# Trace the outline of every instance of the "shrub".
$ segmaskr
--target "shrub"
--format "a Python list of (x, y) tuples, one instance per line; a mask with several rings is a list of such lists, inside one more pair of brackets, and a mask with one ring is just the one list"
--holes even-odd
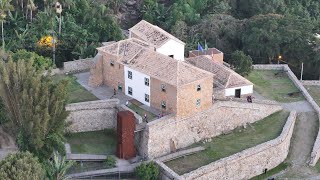
[(44, 175), (42, 167), (37, 158), (32, 155), (31, 153), (27, 152), (17, 152), (19, 153), (12, 154), (6, 157), (4, 160), (0, 161), (0, 179), (12, 180), (19, 179), (25, 179), (26, 177), (29, 179), (42, 179), (43, 175)]
[(22, 59), (25, 60), (33, 60), (33, 67), (35, 67), (37, 69), (45, 69), (47, 70), (54, 65), (52, 65), (52, 60), (49, 58), (44, 57), (39, 55), (38, 54), (33, 52), (29, 52), (25, 50), (18, 50), (17, 52), (12, 54), (12, 57), (13, 61), (17, 62), (17, 61)]
[(147, 163), (143, 163), (140, 165), (135, 169), (135, 173), (138, 179), (143, 180), (154, 180), (158, 179), (159, 173), (159, 168), (154, 162), (151, 162)]
[(105, 161), (105, 163), (107, 167), (107, 168), (111, 168), (116, 167), (116, 159), (112, 156), (108, 155)]

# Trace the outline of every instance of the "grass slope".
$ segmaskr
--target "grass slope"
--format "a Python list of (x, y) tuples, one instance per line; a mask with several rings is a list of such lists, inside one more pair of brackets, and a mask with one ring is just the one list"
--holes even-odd
[(67, 142), (70, 144), (72, 153), (78, 153), (99, 154), (115, 154), (116, 148), (117, 138), (115, 130), (111, 130), (107, 129), (106, 130), (87, 132), (73, 133), (66, 136)]
[(286, 121), (289, 114), (290, 113), (285, 111), (281, 111), (273, 114), (258, 122), (254, 123), (250, 126), (245, 129), (241, 128), (236, 129), (231, 134), (223, 135), (213, 138), (212, 141), (204, 144), (200, 143), (195, 143), (192, 147), (201, 145), (207, 149), (195, 154), (179, 158), (165, 163), (169, 167), (177, 173), (181, 175), (213, 162), (241, 151), (265, 142), (274, 139), (279, 136)]
[(254, 90), (255, 90), (260, 94), (265, 97), (265, 98), (274, 100), (280, 102), (294, 102), (299, 101), (304, 99), (303, 95), (301, 93), (297, 95), (292, 97), (288, 96), (288, 93), (297, 92), (299, 91), (285, 73), (280, 73), (277, 75), (274, 74), (280, 71), (270, 70), (253, 70), (246, 78), (251, 81), (254, 85)]
[(320, 86), (305, 86), (305, 87), (313, 98), (317, 103), (320, 107)]
[(73, 103), (89, 101), (99, 100), (98, 98), (88, 91), (76, 81), (76, 77), (75, 77), (71, 75), (67, 76), (63, 75), (55, 75), (53, 79), (57, 82), (63, 79), (65, 79), (69, 80), (68, 91), (68, 99), (67, 103)]

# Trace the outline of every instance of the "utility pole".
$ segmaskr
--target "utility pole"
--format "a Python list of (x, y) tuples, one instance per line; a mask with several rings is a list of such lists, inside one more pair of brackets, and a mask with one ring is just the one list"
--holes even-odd
[(303, 75), (304, 63), (302, 61), (301, 74), (300, 81), (302, 81)]

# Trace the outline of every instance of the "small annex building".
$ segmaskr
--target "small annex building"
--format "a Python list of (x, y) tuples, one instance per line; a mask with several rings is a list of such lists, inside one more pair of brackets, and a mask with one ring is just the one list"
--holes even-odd
[[(195, 56), (186, 59), (186, 62), (194, 66), (210, 72), (214, 74), (213, 89), (213, 95), (217, 98), (234, 97), (239, 98), (244, 96), (253, 94), (253, 84), (248, 80), (237, 73), (225, 65), (223, 61), (221, 63), (221, 56), (203, 55)], [(214, 59), (218, 56), (218, 60)]]
[(164, 55), (171, 57), (178, 60), (184, 60), (184, 55), (185, 43), (180, 40), (174, 36), (160, 28), (160, 27), (154, 25), (144, 20), (142, 20), (134, 26), (133, 27), (129, 29), (129, 38), (136, 38), (141, 40), (145, 42), (157, 52)]

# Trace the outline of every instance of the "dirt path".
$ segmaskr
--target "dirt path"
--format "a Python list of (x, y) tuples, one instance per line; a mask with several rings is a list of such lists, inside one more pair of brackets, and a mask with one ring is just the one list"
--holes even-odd
[(14, 139), (9, 135), (5, 132), (3, 130), (1, 126), (0, 129), (0, 160), (4, 159), (7, 155), (13, 152), (17, 151), (17, 147), (16, 147)]
[(319, 175), (314, 168), (308, 166), (308, 162), (309, 162), (312, 149), (318, 130), (318, 123), (317, 114), (314, 112), (300, 112), (295, 127), (293, 136), (291, 141), (290, 150), (288, 157), (286, 161), (290, 166), (286, 170), (279, 173), (273, 176), (274, 178), (279, 179), (306, 179), (314, 177)]

